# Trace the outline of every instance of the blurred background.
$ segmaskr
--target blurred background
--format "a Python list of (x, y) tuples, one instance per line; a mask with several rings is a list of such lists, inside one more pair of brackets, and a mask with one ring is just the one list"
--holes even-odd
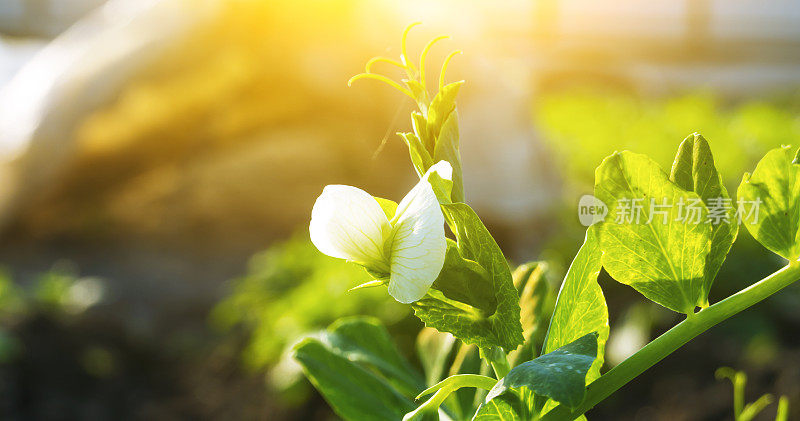
[[(409, 130), (410, 101), (372, 81), (345, 84), (372, 55), (398, 56), (401, 28), (420, 20), (408, 43), (413, 57), (430, 37), (444, 33), (454, 37), (430, 54), (432, 64), (454, 48), (466, 51), (450, 65), (450, 80), (467, 79), (458, 101), (467, 197), (514, 263), (546, 259), (554, 291), (584, 236), (575, 211), (579, 196), (591, 192), (594, 168), (609, 154), (623, 148), (650, 155), (668, 169), (680, 140), (697, 130), (708, 139), (730, 192), (769, 148), (800, 142), (800, 5), (790, 0), (515, 0), (486, 3), (442, 0), (194, 0), (2, 0), (0, 10), (0, 418), (13, 420), (336, 419), (285, 353), (294, 341), (344, 315), (368, 314), (381, 318), (410, 358), (421, 323), (381, 290), (345, 292), (366, 279), (364, 271), (321, 255), (309, 244), (307, 226), (313, 202), (325, 184), (349, 184), (397, 201), (416, 181), (398, 130)], [(592, 420), (733, 420), (731, 385), (714, 380), (714, 370), (723, 364), (749, 373), (748, 399), (768, 393), (790, 397), (793, 417), (800, 419), (800, 286), (796, 285), (696, 339), (588, 413)], [(612, 310), (607, 367), (615, 365), (680, 319), (604, 275), (600, 279)], [(784, 264), (742, 232), (712, 291), (712, 302), (746, 286)], [(773, 419), (773, 405), (758, 419)]]

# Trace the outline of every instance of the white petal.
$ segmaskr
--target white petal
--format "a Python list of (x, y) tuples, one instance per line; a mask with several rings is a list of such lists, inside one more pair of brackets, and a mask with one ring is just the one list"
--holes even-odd
[(394, 219), (394, 235), (391, 254), (391, 274), (388, 293), (401, 303), (411, 303), (422, 298), (438, 276), (444, 264), (446, 245), (444, 233), (444, 219), (439, 204), (431, 186), (425, 176), (408, 194), (400, 203)]
[(392, 229), (385, 214), (378, 203), (372, 196), (360, 189), (354, 187), (341, 185), (326, 186), (314, 205), (309, 230), (312, 243), (324, 254), (361, 263), (373, 268), (380, 267), (389, 270), (384, 253), (384, 238)]

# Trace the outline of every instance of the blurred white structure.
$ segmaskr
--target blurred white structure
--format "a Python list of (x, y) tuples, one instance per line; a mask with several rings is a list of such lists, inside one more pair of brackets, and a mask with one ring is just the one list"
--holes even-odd
[(152, 63), (169, 44), (165, 41), (178, 37), (194, 25), (211, 15), (211, 3), (203, 1), (192, 2), (192, 8), (185, 1), (130, 0), (116, 0), (103, 5), (49, 43), (30, 59), (5, 86), (0, 87), (0, 192), (0, 228), (30, 196), (46, 189), (52, 179), (59, 176), (61, 168), (74, 151), (74, 140), (72, 136), (75, 126), (90, 112), (113, 98), (130, 78)]
[(539, 3), (534, 15), (534, 41), (531, 53), (533, 60), (532, 72), (539, 85), (544, 86), (585, 81), (605, 82), (646, 94), (664, 94), (678, 89), (697, 88), (714, 90), (730, 96), (742, 96), (774, 91), (781, 92), (800, 83), (800, 3), (789, 0), (731, 0), (637, 1), (546, 0)]
[(17, 36), (52, 37), (58, 35), (93, 9), (106, 2), (106, 0), (3, 0), (0, 4), (0, 33)]

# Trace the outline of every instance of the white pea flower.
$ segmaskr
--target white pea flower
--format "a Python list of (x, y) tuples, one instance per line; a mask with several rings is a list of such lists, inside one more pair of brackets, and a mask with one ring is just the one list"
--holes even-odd
[(446, 247), (444, 231), (444, 219), (439, 203), (429, 180), (431, 173), (436, 172), (441, 179), (452, 180), (452, 168), (448, 162), (442, 161), (430, 168), (423, 178), (400, 202), (394, 215), (390, 220), (376, 199), (364, 191), (355, 187), (342, 185), (327, 185), (314, 204), (310, 226), (311, 241), (324, 254), (360, 264), (371, 271), (389, 275), (389, 294), (401, 303), (412, 303), (422, 298), (438, 276), (444, 264)]

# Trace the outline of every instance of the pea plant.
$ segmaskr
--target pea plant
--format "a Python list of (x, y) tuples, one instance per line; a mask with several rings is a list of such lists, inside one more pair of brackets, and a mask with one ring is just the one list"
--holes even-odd
[[(465, 198), (459, 147), (459, 132), (456, 97), (464, 81), (445, 83), (446, 67), (458, 50), (445, 57), (437, 84), (430, 86), (426, 76), (426, 57), (439, 36), (423, 47), (418, 64), (409, 60), (405, 41), (411, 25), (403, 33), (400, 60), (378, 57), (368, 61), (365, 71), (350, 80), (373, 79), (387, 83), (412, 99), (418, 108), (411, 113), (412, 132), (398, 134), (408, 147), (412, 165), (421, 179), (399, 203), (373, 196), (353, 186), (328, 185), (314, 204), (310, 226), (311, 241), (322, 253), (363, 266), (374, 280), (353, 288), (386, 287), (393, 298), (412, 307), (414, 313), (426, 326), (417, 343), (424, 374), (415, 370), (394, 345), (386, 329), (374, 319), (354, 317), (339, 320), (324, 331), (305, 338), (293, 348), (294, 357), (337, 414), (348, 420), (436, 419), (511, 420), (574, 420), (656, 363), (708, 329), (772, 295), (800, 278), (800, 160), (788, 146), (768, 152), (751, 174), (745, 174), (734, 202), (721, 181), (708, 142), (696, 133), (681, 142), (669, 174), (647, 156), (625, 151), (612, 153), (597, 167), (592, 208), (596, 210), (582, 245), (565, 275), (549, 318), (542, 315), (546, 283), (541, 280), (544, 263), (528, 263), (512, 271), (500, 248)], [(607, 303), (597, 279), (601, 269), (653, 302), (686, 316), (681, 322), (605, 373), (601, 373), (609, 330)], [(787, 266), (723, 300), (710, 305), (708, 293), (742, 225), (765, 247), (788, 261)], [(401, 69), (407, 77), (398, 82), (372, 70), (377, 63)], [(470, 349), (476, 350), (478, 364), (470, 364)]]
[[(745, 388), (747, 380), (747, 376), (744, 372), (735, 370), (728, 367), (720, 367), (715, 374), (718, 379), (729, 379), (733, 387), (734, 417), (735, 421), (750, 421), (753, 419), (769, 405), (774, 401), (774, 397), (769, 394), (762, 395), (755, 402), (745, 404)], [(779, 400), (775, 418), (775, 421), (788, 421), (789, 401), (786, 396), (781, 396)]]

